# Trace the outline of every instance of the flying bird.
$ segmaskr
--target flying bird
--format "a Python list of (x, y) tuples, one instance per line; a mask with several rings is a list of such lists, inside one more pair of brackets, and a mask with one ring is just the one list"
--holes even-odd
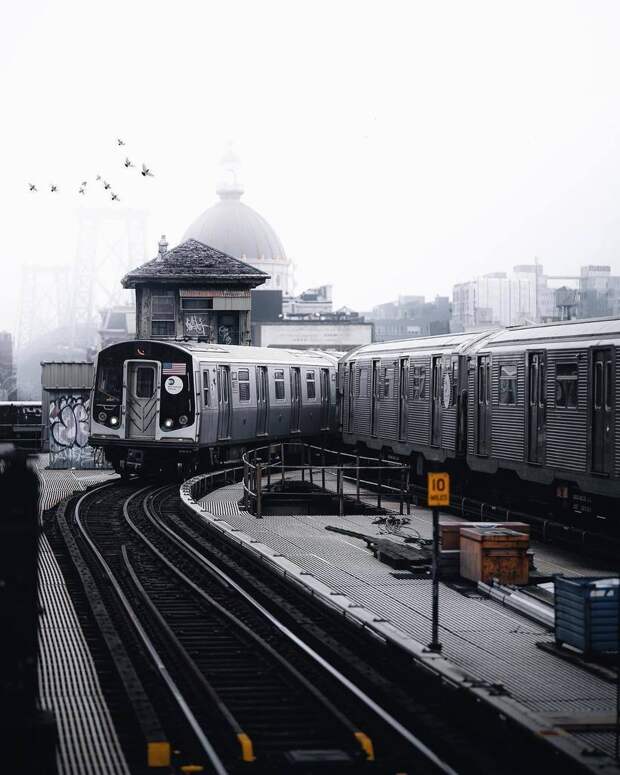
[(37, 192), (38, 189), (37, 189), (35, 184), (29, 183), (29, 190), (32, 192)]
[(98, 174), (96, 177), (96, 181), (100, 181), (101, 180), (101, 176)]
[(103, 182), (104, 190), (107, 190), (111, 188), (111, 184), (104, 180)]
[(150, 169), (149, 170), (143, 162), (142, 167), (141, 175), (146, 177), (147, 176), (154, 176)]
[(129, 158), (126, 158), (124, 164), (125, 167), (128, 168), (136, 166), (131, 162)]
[(120, 201), (119, 197), (113, 192), (111, 192), (111, 197), (112, 201)]
[(117, 142), (118, 146), (124, 146), (125, 144), (125, 143), (121, 138), (117, 138)]
[(82, 181), (81, 184), (82, 187), (85, 187), (87, 185), (87, 181)]
[(85, 189), (82, 185), (79, 189), (79, 194), (84, 195), (85, 193)]
[(52, 193), (57, 192), (58, 188), (55, 184), (51, 184), (50, 187), (50, 189)]

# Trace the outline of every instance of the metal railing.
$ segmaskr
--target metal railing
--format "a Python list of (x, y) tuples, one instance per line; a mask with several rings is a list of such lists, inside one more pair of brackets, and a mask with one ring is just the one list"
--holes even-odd
[(215, 489), (217, 480), (221, 480), (219, 486), (225, 486), (229, 484), (233, 484), (241, 480), (244, 470), (244, 466), (235, 466), (216, 470), (216, 471), (206, 473), (187, 481), (182, 485), (181, 490), (187, 493), (196, 504), (210, 492)]
[[(243, 454), (243, 495), (244, 507), (258, 518), (262, 518), (265, 497), (270, 501), (290, 499), (292, 493), (286, 490), (286, 482), (306, 483), (310, 486), (308, 490), (301, 488), (304, 498), (331, 496), (337, 495), (339, 507), (339, 516), (343, 516), (345, 512), (344, 480), (355, 483), (355, 503), (362, 503), (361, 487), (376, 489), (376, 507), (381, 510), (383, 498), (394, 493), (399, 503), (399, 514), (410, 513), (409, 482), (410, 470), (407, 464), (328, 449), (324, 447), (302, 442), (282, 442), (253, 449)], [(287, 472), (296, 471), (300, 473), (300, 479), (287, 478)], [(335, 479), (335, 488), (327, 488), (327, 478)], [(280, 485), (280, 491), (274, 489), (274, 484)], [(372, 477), (362, 479), (362, 475)], [(396, 479), (398, 486), (393, 485)]]

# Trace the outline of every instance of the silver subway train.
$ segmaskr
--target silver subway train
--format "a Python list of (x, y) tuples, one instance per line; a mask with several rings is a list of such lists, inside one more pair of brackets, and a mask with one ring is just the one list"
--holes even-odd
[(429, 337), (367, 345), (347, 354), (339, 362), (339, 381), (342, 397), (342, 429), (344, 442), (408, 458), (420, 475), (431, 465), (454, 466), (470, 479), (478, 473), (494, 474), (489, 481), (508, 492), (522, 492), (525, 483), (530, 482), (537, 492), (565, 503), (572, 511), (584, 513), (612, 510), (620, 494), (620, 366), (620, 319), (602, 319)]
[(90, 444), (104, 449), (106, 457), (119, 473), (172, 471), (189, 474), (238, 457), (245, 448), (266, 439), (274, 441), (336, 433), (336, 382), (337, 360), (328, 354), (306, 351), (193, 343), (132, 340), (111, 345), (98, 354), (91, 405)]

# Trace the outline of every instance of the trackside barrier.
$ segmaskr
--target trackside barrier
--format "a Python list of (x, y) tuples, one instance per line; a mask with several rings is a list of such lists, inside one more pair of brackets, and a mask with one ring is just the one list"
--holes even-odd
[[(268, 494), (270, 501), (288, 499), (291, 495), (284, 490), (287, 470), (300, 472), (300, 482), (310, 484), (309, 490), (302, 493), (309, 498), (334, 493), (332, 489), (327, 488), (325, 480), (328, 476), (335, 480), (335, 493), (338, 501), (340, 517), (345, 514), (344, 480), (355, 482), (356, 488), (355, 495), (357, 503), (361, 502), (360, 485), (376, 489), (377, 508), (381, 509), (383, 496), (391, 494), (398, 499), (400, 514), (410, 513), (409, 482), (410, 469), (407, 464), (332, 450), (305, 442), (282, 442), (253, 449), (243, 454), (243, 496), (245, 509), (258, 518), (263, 518), (264, 498)], [(283, 487), (279, 491), (272, 487), (272, 477)], [(370, 472), (371, 478), (362, 478), (363, 472)]]

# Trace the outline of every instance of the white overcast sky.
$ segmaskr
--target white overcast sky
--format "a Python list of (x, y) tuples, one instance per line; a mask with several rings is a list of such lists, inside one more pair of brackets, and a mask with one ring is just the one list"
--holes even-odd
[[(272, 0), (176, 2), (113, 0), (98, 3), (31, 0), (4, 4), (0, 24), (0, 181), (1, 233), (0, 328), (15, 329), (19, 299), (19, 267), (24, 263), (59, 265), (75, 259), (77, 185), (83, 177), (94, 183), (88, 204), (114, 206), (93, 187), (98, 172), (111, 180), (126, 206), (147, 210), (151, 254), (162, 231), (174, 245), (192, 220), (214, 201), (218, 159), (231, 138), (244, 164), (245, 200), (271, 222), (297, 266), (297, 288), (333, 282), (336, 303), (364, 309), (402, 294), (450, 294), (453, 283), (539, 257), (548, 273), (575, 273), (582, 263), (608, 263), (619, 272), (620, 3), (616, 0), (548, 1), (369, 2)], [(124, 169), (114, 138), (126, 138), (129, 157), (151, 165), (157, 177), (146, 180)], [(45, 192), (51, 180), (61, 187), (58, 197)], [(30, 179), (42, 189), (35, 197), (26, 190)]]

